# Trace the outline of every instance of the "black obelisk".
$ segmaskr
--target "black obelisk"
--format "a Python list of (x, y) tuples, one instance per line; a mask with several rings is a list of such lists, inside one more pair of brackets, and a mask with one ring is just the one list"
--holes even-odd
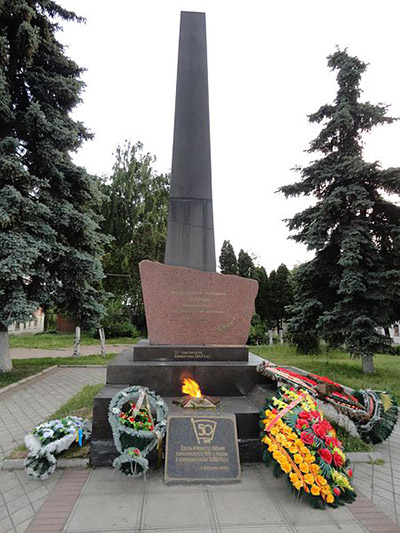
[(166, 244), (165, 264), (188, 267), (205, 271), (216, 271), (212, 200), (210, 139), (208, 81), (206, 36), (205, 13), (182, 12), (181, 17), (175, 114), (173, 150), (167, 243)]

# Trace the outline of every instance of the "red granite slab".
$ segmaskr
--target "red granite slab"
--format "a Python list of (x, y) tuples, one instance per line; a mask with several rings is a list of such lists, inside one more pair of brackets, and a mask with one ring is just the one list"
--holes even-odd
[(171, 266), (145, 260), (139, 264), (149, 339), (150, 344), (222, 345), (244, 345), (247, 339), (251, 319), (254, 312), (254, 303), (258, 290), (258, 282), (236, 276), (196, 270), (185, 267)]

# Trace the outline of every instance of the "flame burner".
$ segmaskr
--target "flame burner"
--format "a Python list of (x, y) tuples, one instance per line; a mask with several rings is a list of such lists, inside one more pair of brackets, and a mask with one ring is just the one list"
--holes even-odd
[(174, 403), (179, 405), (183, 408), (200, 409), (215, 409), (218, 404), (219, 404), (220, 400), (212, 397), (203, 395), (199, 386), (194, 380), (188, 378), (184, 378), (182, 388), (182, 392), (187, 394), (180, 400), (174, 400)]

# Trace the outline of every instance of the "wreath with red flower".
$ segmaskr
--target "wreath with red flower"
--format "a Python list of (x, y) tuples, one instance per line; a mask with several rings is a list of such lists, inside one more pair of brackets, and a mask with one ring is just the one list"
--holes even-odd
[(305, 390), (281, 387), (276, 395), (261, 414), (262, 441), (265, 446), (263, 452), (263, 458), (266, 466), (273, 465), (275, 477), (286, 474), (292, 488), (301, 495), (305, 495), (315, 507), (323, 508), (328, 505), (334, 507), (354, 501), (356, 495), (349, 479), (352, 475), (352, 471), (349, 467), (349, 462), (345, 455), (341, 442), (337, 438), (336, 432), (317, 405), (315, 401)]

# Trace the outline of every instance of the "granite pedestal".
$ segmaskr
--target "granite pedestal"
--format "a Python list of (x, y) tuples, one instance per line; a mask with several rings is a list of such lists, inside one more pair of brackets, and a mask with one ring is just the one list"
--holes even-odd
[[(171, 361), (135, 360), (134, 349), (126, 349), (107, 366), (107, 384), (96, 397), (94, 403), (91, 461), (94, 466), (109, 466), (117, 453), (114, 445), (110, 426), (108, 420), (108, 406), (111, 399), (118, 391), (131, 385), (140, 385), (148, 387), (164, 398), (171, 414), (184, 412), (181, 407), (172, 401), (183, 397), (181, 390), (183, 377), (191, 377), (198, 382), (204, 394), (220, 398), (216, 413), (231, 413), (236, 416), (239, 450), (241, 461), (251, 462), (261, 460), (259, 432), (259, 410), (264, 406), (265, 398), (273, 396), (276, 388), (274, 382), (267, 382), (266, 378), (256, 371), (256, 366), (264, 360), (250, 352), (246, 361)], [(210, 411), (198, 409), (196, 414)]]

